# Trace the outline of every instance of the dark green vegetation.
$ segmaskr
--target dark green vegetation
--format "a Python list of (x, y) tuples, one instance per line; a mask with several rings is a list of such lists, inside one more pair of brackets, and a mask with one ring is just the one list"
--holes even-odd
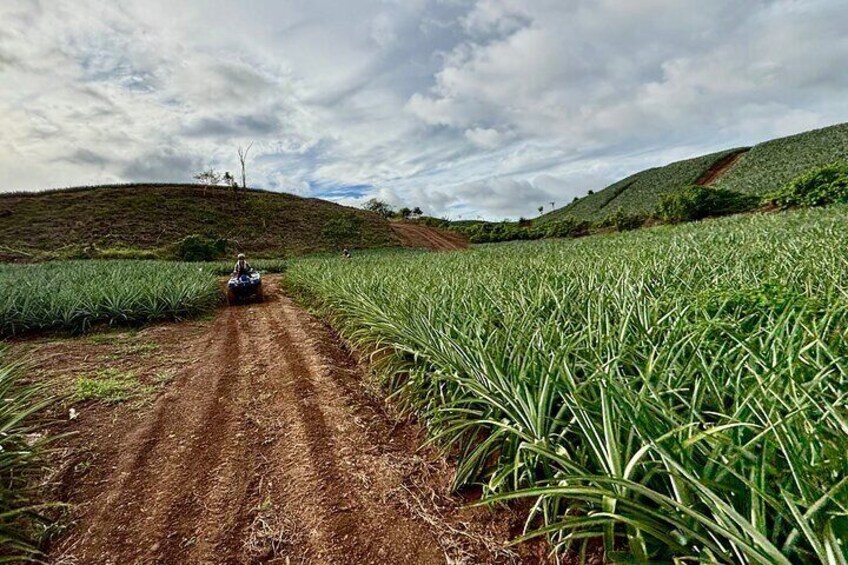
[(770, 202), (783, 208), (796, 207), (811, 207), (839, 203), (848, 203), (848, 163), (836, 163), (812, 171), (799, 177), (780, 190), (768, 196)]
[(184, 319), (211, 310), (220, 302), (222, 292), (215, 274), (217, 267), (213, 265), (152, 261), (69, 261), (27, 265), (0, 265), (0, 337), (36, 330), (63, 330), (80, 333), (95, 325), (134, 325), (154, 321)]
[[(339, 242), (359, 248), (399, 245), (387, 222), (376, 214), (337, 205), (326, 201), (258, 190), (239, 190), (237, 198), (230, 189), (193, 185), (127, 185), (0, 195), (0, 259), (23, 260), (37, 258), (169, 258), (210, 259), (209, 254), (187, 256), (183, 240), (189, 236), (199, 236), (205, 245), (220, 256), (244, 249), (253, 256), (277, 257), (338, 249)], [(351, 227), (351, 234), (341, 233), (339, 227)], [(337, 224), (333, 230), (324, 229), (329, 224)]]
[(38, 543), (36, 526), (48, 524), (33, 504), (37, 496), (33, 490), (36, 476), (40, 471), (39, 456), (47, 442), (41, 434), (41, 425), (33, 416), (50, 402), (39, 399), (44, 398), (42, 388), (23, 383), (21, 368), (12, 364), (5, 358), (4, 351), (0, 349), (0, 457), (0, 562), (16, 563), (35, 556)]
[[(800, 175), (838, 161), (848, 161), (848, 124), (842, 124), (758, 144), (748, 151), (741, 148), (703, 156), (636, 173), (599, 191), (581, 198), (566, 206), (543, 215), (534, 221), (538, 224), (545, 224), (571, 216), (576, 220), (597, 224), (606, 222), (617, 211), (629, 216), (647, 217), (654, 213), (665, 195), (695, 184), (703, 184), (735, 193), (764, 197), (783, 187)], [(736, 154), (740, 156), (725, 171), (714, 179), (710, 179), (710, 173), (726, 159)]]
[(655, 213), (663, 222), (676, 223), (701, 219), (714, 216), (727, 215), (752, 209), (760, 204), (760, 198), (727, 190), (695, 185), (670, 191), (662, 197)]
[(840, 206), (743, 216), (579, 239), (486, 246), (468, 252), (432, 255), (387, 252), (363, 255), (349, 262), (304, 258), (291, 263), (287, 276), (291, 287), (312, 298), (353, 346), (380, 353), (375, 370), (394, 397), (425, 422), (434, 442), (458, 458), (457, 486), (482, 483), (487, 501), (530, 497), (530, 534), (546, 534), (559, 550), (580, 550), (587, 539), (601, 539), (608, 559), (634, 563), (702, 562), (779, 564), (800, 563), (845, 563), (848, 558), (848, 259), (848, 207)]

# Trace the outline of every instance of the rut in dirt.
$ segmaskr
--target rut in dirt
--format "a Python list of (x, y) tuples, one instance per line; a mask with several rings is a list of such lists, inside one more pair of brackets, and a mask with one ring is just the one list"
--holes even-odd
[(426, 512), (416, 512), (400, 501), (409, 490), (408, 461), (415, 449), (366, 400), (358, 385), (362, 375), (353, 360), (340, 347), (327, 328), (277, 292), (269, 280), (271, 302), (224, 309), (206, 331), (186, 346), (195, 360), (155, 403), (148, 416), (125, 428), (116, 459), (92, 498), (78, 505), (78, 521), (52, 553), (54, 563), (413, 563), (428, 564), (445, 563), (456, 549), (469, 563), (512, 561), (510, 554), (472, 543), (464, 524), (440, 525)]

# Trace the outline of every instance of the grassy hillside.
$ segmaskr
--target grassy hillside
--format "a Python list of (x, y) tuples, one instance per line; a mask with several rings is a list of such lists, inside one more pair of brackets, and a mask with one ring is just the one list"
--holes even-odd
[[(722, 174), (712, 182), (712, 186), (750, 194), (763, 195), (776, 190), (806, 171), (839, 160), (848, 160), (848, 124), (841, 124), (759, 144), (747, 151)], [(564, 207), (542, 215), (535, 223), (543, 224), (569, 216), (592, 222), (602, 221), (620, 209), (624, 214), (648, 215), (654, 211), (662, 196), (678, 188), (694, 184), (707, 176), (710, 171), (728, 157), (745, 150), (738, 148), (702, 156), (639, 172), (615, 183), (596, 193), (588, 195)]]
[(798, 176), (814, 168), (821, 167), (837, 161), (848, 161), (848, 123), (846, 123), (774, 140), (759, 144), (746, 154), (724, 175), (717, 180), (714, 186), (745, 193), (763, 195), (779, 189)]
[(599, 221), (619, 210), (629, 214), (650, 214), (662, 196), (678, 187), (693, 184), (716, 164), (728, 156), (740, 151), (740, 149), (732, 149), (641, 171), (619, 181), (596, 193), (588, 195), (563, 208), (558, 209), (542, 216), (537, 221), (543, 223), (570, 215), (590, 221)]
[[(399, 245), (387, 222), (376, 214), (346, 207), (322, 200), (256, 190), (241, 191), (237, 200), (228, 189), (186, 185), (124, 185), (0, 195), (0, 255), (8, 259), (46, 252), (57, 253), (61, 256), (74, 256), (74, 251), (91, 245), (119, 256), (123, 250), (161, 252), (188, 235), (193, 234), (230, 240), (231, 246), (259, 256), (293, 255), (335, 249), (342, 243), (359, 248)], [(339, 231), (359, 234), (341, 241)]]

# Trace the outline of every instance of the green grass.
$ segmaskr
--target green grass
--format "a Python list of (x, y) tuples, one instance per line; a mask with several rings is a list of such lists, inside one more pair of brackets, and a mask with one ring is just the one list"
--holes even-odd
[(11, 364), (4, 358), (4, 352), (0, 350), (0, 440), (0, 513), (0, 561), (13, 563), (26, 561), (37, 557), (37, 525), (47, 525), (46, 521), (40, 513), (41, 508), (34, 505), (36, 480), (41, 468), (40, 457), (48, 440), (43, 434), (43, 423), (35, 415), (52, 401), (44, 393), (44, 388), (27, 384), (23, 380), (23, 372), (19, 366)]
[(737, 164), (718, 180), (715, 186), (739, 192), (763, 196), (782, 188), (797, 177), (813, 169), (823, 167), (838, 161), (848, 161), (848, 124), (841, 124), (759, 144), (741, 158)]
[(96, 325), (136, 325), (153, 321), (185, 319), (211, 310), (220, 301), (221, 291), (217, 277), (196, 264), (144, 261), (73, 261), (26, 265), (0, 265), (0, 337), (36, 330), (63, 330), (73, 332), (84, 332)]
[(730, 218), (583, 239), (494, 245), (456, 254), (372, 254), (347, 262), (316, 259), (294, 260), (287, 273), (288, 285), (313, 298), (353, 346), (375, 353), (375, 369), (395, 399), (425, 421), (433, 442), (457, 457), (456, 486), (482, 483), (488, 502), (518, 497), (532, 499), (527, 535), (547, 535), (558, 550), (579, 550), (588, 538), (602, 539), (608, 558), (640, 563), (670, 562), (677, 558), (726, 563), (846, 563), (848, 549), (848, 206)]
[(79, 401), (94, 400), (109, 403), (123, 402), (148, 392), (150, 387), (141, 384), (132, 372), (125, 372), (115, 368), (107, 368), (92, 374), (77, 377), (74, 384), (74, 398)]

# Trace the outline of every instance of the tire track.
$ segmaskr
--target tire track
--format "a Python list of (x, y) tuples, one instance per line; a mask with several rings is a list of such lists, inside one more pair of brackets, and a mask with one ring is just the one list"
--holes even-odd
[[(78, 522), (51, 553), (53, 563), (152, 564), (344, 563), (348, 564), (415, 563), (425, 565), (445, 564), (451, 548), (469, 545), (468, 539), (448, 539), (443, 531), (402, 503), (410, 467), (396, 464), (399, 459), (415, 460), (414, 445), (395, 441), (390, 424), (371, 407), (357, 383), (362, 375), (324, 326), (277, 292), (272, 277), (268, 282), (268, 303), (224, 309), (204, 334), (184, 346), (194, 360), (156, 401), (145, 418), (116, 427), (120, 436), (117, 462), (88, 502), (79, 508)], [(477, 547), (478, 562), (495, 563), (501, 559)]]

